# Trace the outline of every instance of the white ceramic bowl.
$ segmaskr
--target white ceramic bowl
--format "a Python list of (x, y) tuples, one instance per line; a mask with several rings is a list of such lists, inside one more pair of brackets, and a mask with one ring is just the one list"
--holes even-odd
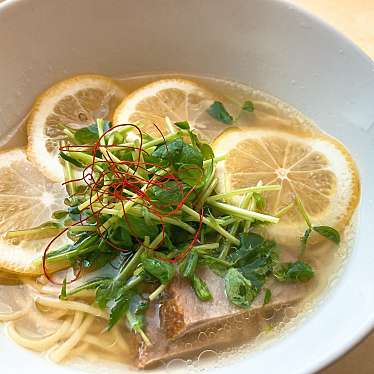
[[(354, 250), (342, 274), (329, 296), (312, 316), (296, 330), (264, 350), (254, 353), (232, 365), (208, 371), (214, 373), (264, 373), (291, 374), (311, 373), (330, 363), (359, 341), (374, 326), (374, 252), (372, 242), (374, 215), (374, 174), (372, 170), (374, 159), (374, 63), (344, 37), (311, 15), (283, 1), (259, 0), (188, 0), (155, 0), (7, 0), (0, 4), (0, 135), (2, 139), (12, 132), (20, 119), (24, 116), (36, 94), (53, 82), (73, 74), (87, 72), (108, 74), (116, 77), (147, 72), (180, 72), (215, 76), (240, 81), (270, 93), (293, 105), (311, 118), (324, 129), (342, 140), (352, 152), (358, 163), (362, 180), (362, 195), (359, 230)], [(2, 373), (76, 373), (72, 368), (55, 366), (30, 352), (22, 350), (0, 335), (0, 365)]]

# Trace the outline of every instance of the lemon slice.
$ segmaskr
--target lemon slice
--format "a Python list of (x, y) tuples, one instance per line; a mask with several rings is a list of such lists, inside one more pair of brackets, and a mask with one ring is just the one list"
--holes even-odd
[[(323, 134), (310, 137), (280, 131), (248, 130), (232, 129), (225, 132), (214, 142), (213, 147), (216, 155), (227, 154), (226, 160), (218, 164), (217, 171), (219, 177), (218, 192), (227, 192), (231, 190), (255, 185), (260, 181), (264, 184), (281, 184), (280, 192), (266, 192), (266, 211), (274, 215), (293, 201), (296, 194), (300, 197), (314, 225), (329, 225), (341, 230), (349, 220), (359, 200), (360, 188), (358, 173), (352, 158), (343, 145), (336, 140)], [(294, 244), (293, 238), (298, 238), (305, 232), (306, 224), (297, 209), (293, 208), (281, 217), (280, 223), (267, 226), (268, 233), (278, 241), (282, 243)]]
[(140, 121), (144, 132), (155, 137), (160, 137), (160, 132), (156, 129), (156, 125), (163, 134), (170, 132), (164, 119), (167, 117), (173, 122), (188, 121), (191, 127), (197, 130), (203, 139), (210, 141), (228, 127), (208, 115), (207, 110), (212, 103), (216, 100), (224, 102), (224, 100), (206, 89), (202, 86), (194, 82), (181, 79), (164, 79), (149, 84), (138, 89), (125, 98), (116, 110), (114, 114), (114, 124), (117, 125)]
[(85, 127), (93, 123), (96, 118), (102, 118), (111, 119), (114, 110), (122, 100), (125, 94), (122, 88), (110, 78), (97, 75), (81, 75), (57, 83), (48, 89), (35, 100), (28, 122), (28, 157), (40, 170), (43, 174), (55, 181), (63, 181), (64, 176), (63, 170), (57, 157), (58, 153), (59, 141), (67, 137), (59, 125), (63, 124), (73, 128)]
[(5, 240), (4, 235), (7, 231), (24, 229), (37, 226), (49, 220), (53, 211), (64, 208), (63, 202), (66, 195), (65, 189), (61, 184), (51, 182), (28, 160), (24, 149), (16, 149), (0, 153), (0, 269), (18, 273), (41, 274), (42, 268), (33, 266), (33, 261), (41, 256), (50, 239), (22, 241)]

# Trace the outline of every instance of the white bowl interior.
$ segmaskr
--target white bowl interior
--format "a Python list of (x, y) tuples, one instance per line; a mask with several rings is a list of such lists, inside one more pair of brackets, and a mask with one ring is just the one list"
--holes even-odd
[[(309, 321), (265, 350), (254, 353), (233, 365), (237, 372), (263, 373), (266, 369), (275, 368), (278, 374), (310, 373), (329, 363), (357, 342), (374, 325), (374, 274), (372, 270), (374, 262), (371, 239), (371, 224), (374, 220), (374, 175), (370, 171), (374, 158), (374, 64), (350, 42), (314, 17), (283, 1), (269, 0), (239, 0), (233, 1), (215, 0), (176, 2), (172, 0), (153, 2), (145, 0), (85, 0), (65, 1), (35, 0), (6, 0), (0, 7), (0, 134), (3, 140), (14, 131), (37, 94), (53, 82), (76, 73), (101, 73), (118, 77), (148, 72), (179, 72), (213, 76), (239, 81), (269, 93), (292, 105), (311, 118), (322, 128), (345, 143), (357, 161), (361, 174), (363, 189), (359, 230), (354, 250), (343, 274), (332, 292)], [(29, 371), (47, 374), (52, 366), (33, 354), (15, 347), (13, 343), (0, 336), (1, 343), (0, 360), (7, 373)], [(67, 373), (72, 369), (53, 365), (54, 373)], [(217, 368), (214, 372), (229, 373), (234, 367)]]

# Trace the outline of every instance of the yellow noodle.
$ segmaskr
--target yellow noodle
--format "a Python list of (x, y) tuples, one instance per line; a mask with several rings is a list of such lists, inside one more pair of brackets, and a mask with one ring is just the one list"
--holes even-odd
[(91, 315), (105, 319), (108, 319), (108, 314), (103, 311), (95, 307), (86, 304), (82, 302), (74, 301), (68, 301), (51, 298), (46, 297), (42, 296), (36, 296), (35, 302), (41, 305), (52, 307), (59, 309), (64, 309), (76, 311), (80, 311)]
[(87, 315), (81, 326), (63, 343), (55, 350), (51, 352), (49, 357), (56, 362), (61, 362), (80, 341), (87, 332), (89, 328), (95, 319), (93, 315)]
[(112, 329), (113, 332), (116, 338), (117, 345), (126, 353), (129, 353), (130, 351), (129, 345), (127, 343), (124, 339), (121, 333), (120, 329), (118, 325), (115, 325)]
[(73, 321), (69, 329), (66, 334), (66, 337), (68, 337), (76, 331), (81, 325), (83, 321), (84, 317), (84, 313), (80, 312), (75, 312), (74, 314)]
[(105, 352), (101, 352), (93, 350), (89, 350), (85, 352), (83, 358), (87, 359), (92, 362), (96, 361), (97, 362), (101, 362), (104, 360), (114, 362), (122, 362), (122, 364), (125, 360), (125, 358), (121, 355)]
[(88, 350), (89, 350), (90, 346), (88, 343), (82, 342), (84, 343), (80, 344), (76, 347), (70, 351), (70, 355), (77, 357), (82, 355), (83, 354)]
[(28, 313), (32, 305), (33, 300), (30, 298), (29, 297), (28, 302), (25, 308), (19, 311), (14, 312), (10, 313), (0, 313), (0, 321), (4, 322), (7, 321), (13, 321), (18, 319), (22, 317)]
[(116, 340), (108, 341), (105, 340), (103, 336), (95, 336), (90, 334), (86, 334), (83, 338), (83, 342), (85, 342), (89, 344), (97, 347), (101, 349), (104, 349), (110, 352), (114, 349), (113, 348), (116, 344)]
[(51, 319), (61, 319), (61, 318), (66, 316), (69, 312), (68, 310), (57, 310), (53, 312), (48, 312), (48, 318)]
[(71, 319), (66, 319), (62, 324), (60, 328), (54, 333), (45, 338), (39, 339), (35, 339), (27, 338), (19, 333), (15, 327), (14, 322), (10, 322), (7, 326), (7, 332), (10, 337), (18, 344), (22, 346), (36, 351), (41, 351), (39, 352), (45, 351), (49, 349), (59, 341), (66, 333), (68, 331), (71, 324)]

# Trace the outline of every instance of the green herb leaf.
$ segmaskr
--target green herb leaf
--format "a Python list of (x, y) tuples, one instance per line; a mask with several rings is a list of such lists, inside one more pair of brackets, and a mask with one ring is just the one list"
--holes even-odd
[(262, 194), (258, 193), (259, 192), (254, 192), (253, 195), (254, 201), (255, 199), (256, 209), (258, 211), (263, 211), (265, 207), (265, 200)]
[(157, 184), (153, 186), (151, 190), (157, 203), (160, 208), (165, 208), (169, 206), (174, 207), (180, 202), (183, 197), (184, 188), (181, 184), (174, 181), (166, 181), (161, 187)]
[(111, 279), (107, 279), (109, 280), (105, 280), (97, 287), (96, 292), (96, 302), (101, 309), (105, 309), (106, 308), (109, 301), (116, 298), (118, 292), (121, 286), (116, 282)]
[(258, 294), (258, 289), (252, 285), (252, 283), (247, 279), (238, 270), (234, 268), (230, 268), (227, 272), (224, 278), (226, 295), (231, 303), (237, 306), (244, 308), (249, 308), (255, 298)]
[(192, 278), (195, 272), (198, 262), (199, 257), (197, 252), (193, 250), (191, 250), (179, 266), (180, 272), (183, 277), (188, 278)]
[(212, 299), (212, 296), (207, 285), (204, 280), (195, 274), (194, 274), (192, 278), (192, 287), (197, 297), (202, 301), (208, 301)]
[(143, 261), (143, 266), (145, 270), (159, 280), (163, 284), (169, 283), (174, 276), (176, 271), (176, 267), (174, 264), (161, 260), (154, 258), (145, 258)]
[[(99, 138), (97, 123), (95, 123), (87, 127), (82, 128), (78, 130), (74, 133), (74, 137), (78, 145), (79, 144), (92, 144), (96, 142)], [(108, 121), (104, 121), (103, 131), (105, 132), (111, 127), (111, 123)]]
[(125, 248), (123, 249), (128, 249), (132, 248), (133, 244), (133, 241), (130, 234), (129, 229), (126, 223), (124, 218), (120, 219), (116, 224), (111, 227), (109, 233), (109, 237), (108, 239), (118, 247)]
[(59, 220), (65, 218), (68, 214), (68, 212), (64, 210), (57, 210), (52, 213), (52, 218)]
[(182, 181), (190, 186), (193, 186), (200, 185), (203, 180), (204, 176), (203, 169), (200, 167), (196, 165), (192, 164), (181, 164), (178, 168), (177, 176), (178, 174), (178, 176)]
[(208, 114), (215, 119), (225, 124), (232, 124), (233, 122), (233, 117), (228, 113), (226, 109), (222, 103), (218, 101), (214, 101), (212, 105), (207, 109)]
[(108, 328), (109, 330), (128, 312), (129, 304), (129, 296), (126, 294), (122, 294), (115, 299), (110, 309), (109, 314)]
[(105, 281), (109, 281), (110, 279), (111, 278), (103, 277), (101, 278), (96, 278), (89, 281), (77, 287), (76, 287), (68, 292), (67, 292), (66, 296), (68, 297), (80, 293), (78, 292), (82, 292), (84, 290), (96, 289)]
[(161, 165), (166, 166), (170, 163), (174, 165), (183, 164), (194, 164), (202, 167), (203, 158), (201, 152), (197, 149), (190, 145), (184, 142), (183, 139), (176, 139), (176, 140), (162, 144), (156, 148), (153, 152), (151, 156)]
[(314, 225), (313, 230), (326, 238), (331, 241), (338, 245), (340, 242), (340, 235), (338, 231), (333, 228), (329, 226), (315, 226)]
[(188, 130), (190, 129), (190, 126), (188, 121), (182, 121), (180, 122), (175, 122), (174, 125), (179, 128), (181, 129)]
[(128, 309), (126, 313), (128, 324), (131, 329), (135, 331), (138, 331), (143, 328), (144, 322), (144, 315), (150, 303), (139, 295), (134, 293), (129, 300)]
[(270, 289), (266, 288), (265, 291), (263, 305), (267, 305), (270, 302), (272, 294)]
[(205, 160), (214, 159), (214, 152), (212, 148), (209, 144), (205, 143), (200, 143), (199, 141), (198, 145), (198, 149), (199, 148), (203, 156), (204, 161)]
[(5, 235), (5, 239), (14, 239), (35, 240), (42, 239), (51, 237), (56, 235), (60, 233), (64, 228), (62, 224), (58, 222), (47, 221), (41, 225), (27, 229), (12, 231), (8, 231)]
[(302, 261), (298, 261), (291, 263), (284, 263), (279, 265), (274, 271), (274, 275), (277, 280), (281, 282), (306, 282), (310, 280), (310, 279), (314, 277), (314, 271), (310, 265)]
[(151, 240), (158, 235), (159, 229), (157, 223), (153, 222), (147, 223), (143, 218), (130, 215), (127, 215), (127, 217), (119, 220), (120, 226), (121, 224), (122, 229), (128, 230), (129, 234), (135, 237), (135, 238), (139, 238), (144, 240), (145, 236), (149, 236)]
[(248, 100), (244, 102), (242, 106), (242, 110), (249, 112), (253, 112), (254, 110), (254, 105), (252, 101)]
[(274, 241), (265, 240), (262, 236), (254, 233), (242, 233), (240, 236), (240, 247), (233, 252), (228, 256), (228, 260), (234, 262), (236, 267), (242, 267), (248, 265), (251, 269), (255, 269), (255, 267), (267, 267), (261, 271), (267, 274), (272, 268), (272, 264), (278, 259), (278, 254), (276, 244)]
[(263, 244), (265, 240), (261, 235), (254, 233), (243, 233), (241, 234), (240, 235), (240, 248), (244, 248), (248, 250), (258, 247), (258, 246)]

